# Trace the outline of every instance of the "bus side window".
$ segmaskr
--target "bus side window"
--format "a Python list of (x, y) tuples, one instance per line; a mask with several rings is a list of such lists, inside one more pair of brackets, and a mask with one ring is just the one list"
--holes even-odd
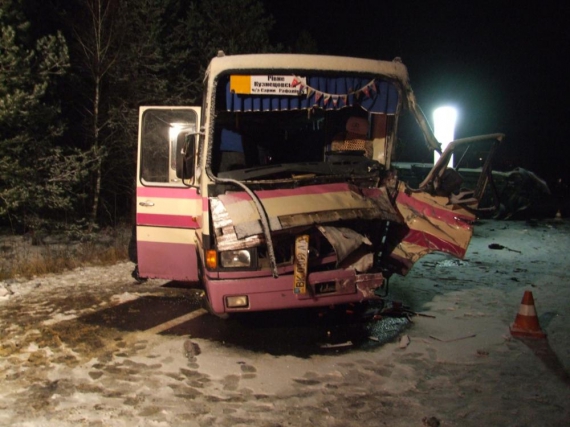
[(141, 179), (144, 184), (169, 184), (173, 186), (180, 186), (184, 185), (177, 173), (177, 161), (178, 151), (181, 149), (186, 136), (196, 132), (196, 125), (198, 117), (195, 111), (184, 109), (150, 109), (143, 112), (141, 131), (141, 156), (140, 161)]
[(141, 142), (141, 175), (143, 180), (147, 182), (167, 183), (169, 180), (169, 141), (168, 128), (162, 123), (149, 114), (145, 114), (144, 119)]

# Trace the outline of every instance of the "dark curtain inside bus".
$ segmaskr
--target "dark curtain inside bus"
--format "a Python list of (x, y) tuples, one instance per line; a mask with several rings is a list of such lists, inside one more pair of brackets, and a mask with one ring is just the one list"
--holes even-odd
[(285, 95), (265, 95), (239, 94), (231, 92), (229, 78), (226, 87), (226, 110), (232, 112), (280, 111), (303, 110), (315, 107), (327, 110), (335, 110), (353, 106), (358, 106), (370, 113), (395, 114), (398, 103), (398, 90), (391, 82), (363, 77), (332, 77), (313, 76), (305, 78), (307, 83), (302, 94), (297, 96)]

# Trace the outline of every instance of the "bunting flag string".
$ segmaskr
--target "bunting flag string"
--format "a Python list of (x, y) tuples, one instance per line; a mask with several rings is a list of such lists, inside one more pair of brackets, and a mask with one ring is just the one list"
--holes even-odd
[(346, 107), (357, 106), (372, 113), (395, 114), (398, 108), (400, 97), (400, 92), (396, 84), (381, 76), (335, 75), (309, 75), (305, 77), (299, 77), (298, 71), (285, 76), (280, 76), (283, 80), (267, 90), (261, 89), (251, 83), (254, 77), (261, 81), (269, 76), (247, 76), (247, 84), (239, 87), (240, 91), (232, 90), (232, 79), (226, 85), (226, 108), (230, 111), (287, 111), (291, 110), (321, 108), (327, 110), (338, 110)]
[(315, 96), (314, 101), (316, 105), (322, 98), (325, 106), (332, 100), (333, 106), (336, 107), (341, 100), (347, 106), (349, 96), (354, 96), (359, 100), (363, 95), (368, 98), (377, 94), (376, 80), (374, 79), (361, 88), (350, 91), (345, 94), (334, 94), (323, 92), (303, 83), (302, 79), (295, 75), (291, 85), (294, 87), (298, 87), (300, 93), (305, 92), (307, 99), (314, 95)]

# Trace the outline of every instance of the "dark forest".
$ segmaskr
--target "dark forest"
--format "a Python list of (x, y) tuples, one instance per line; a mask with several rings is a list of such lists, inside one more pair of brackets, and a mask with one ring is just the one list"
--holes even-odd
[(274, 20), (257, 0), (210, 0), (191, 2), (176, 0), (92, 0), (62, 1), (2, 0), (0, 4), (0, 23), (2, 34), (0, 61), (0, 223), (20, 232), (35, 230), (55, 231), (60, 230), (93, 231), (99, 227), (131, 222), (136, 162), (138, 107), (142, 105), (199, 105), (203, 74), (211, 57), (220, 49), (228, 54), (283, 51), (284, 46), (270, 44), (269, 35)]

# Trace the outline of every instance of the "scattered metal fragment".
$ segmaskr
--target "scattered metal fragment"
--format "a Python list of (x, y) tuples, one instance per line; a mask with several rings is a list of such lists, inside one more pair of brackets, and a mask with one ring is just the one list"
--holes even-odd
[(435, 267), (454, 267), (468, 265), (468, 262), (463, 260), (455, 259), (448, 259), (446, 260), (440, 261), (435, 263)]
[(403, 312), (408, 315), (415, 316), (431, 318), (436, 318), (436, 316), (422, 313), (416, 312), (415, 312), (411, 310), (404, 309)]
[(436, 337), (432, 335), (429, 335), (430, 338), (443, 342), (452, 342), (462, 340), (464, 339), (476, 337), (476, 334), (473, 334), (471, 335), (460, 337), (449, 339), (443, 339)]
[(410, 339), (408, 335), (404, 335), (400, 338), (399, 347), (400, 349), (404, 349), (407, 348), (410, 343)]
[(522, 254), (522, 252), (517, 250), (512, 249), (502, 245), (495, 243), (493, 243), (488, 246), (490, 248), (488, 249), (499, 250), (506, 249), (509, 251), (510, 251)]
[(319, 347), (324, 348), (340, 348), (349, 347), (353, 345), (352, 341), (346, 341), (348, 342), (332, 344), (330, 343), (323, 344)]

